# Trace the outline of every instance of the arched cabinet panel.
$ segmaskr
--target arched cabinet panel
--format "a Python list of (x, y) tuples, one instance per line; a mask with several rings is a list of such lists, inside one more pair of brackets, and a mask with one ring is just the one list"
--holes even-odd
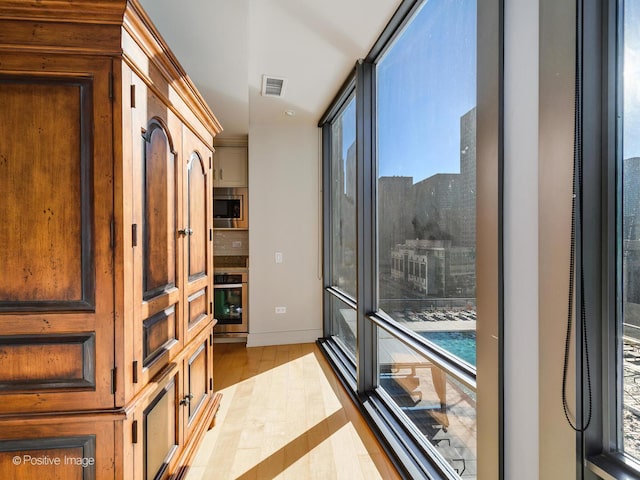
[(144, 299), (148, 300), (176, 286), (176, 191), (175, 158), (165, 128), (156, 120), (152, 120), (145, 135), (144, 152), (144, 196), (143, 201), (144, 263), (143, 270)]
[(212, 313), (212, 273), (213, 264), (212, 248), (213, 233), (212, 197), (211, 172), (212, 152), (189, 128), (183, 128), (182, 148), (185, 165), (183, 186), (184, 196), (184, 218), (189, 232), (185, 237), (186, 246), (184, 254), (185, 271), (183, 280), (185, 285), (185, 303), (187, 310), (184, 323), (185, 338), (188, 342), (197, 334)]
[(187, 200), (189, 233), (188, 238), (188, 280), (192, 281), (207, 274), (206, 262), (207, 258), (207, 202), (208, 194), (206, 172), (201, 156), (196, 152), (192, 152), (187, 167)]

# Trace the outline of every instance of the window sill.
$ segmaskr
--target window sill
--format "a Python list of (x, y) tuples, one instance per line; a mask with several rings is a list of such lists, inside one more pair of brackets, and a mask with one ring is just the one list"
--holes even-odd
[(609, 455), (601, 454), (600, 455), (587, 459), (587, 465), (590, 470), (599, 477), (604, 480), (640, 480), (640, 473), (637, 469), (633, 467), (623, 459), (618, 459)]

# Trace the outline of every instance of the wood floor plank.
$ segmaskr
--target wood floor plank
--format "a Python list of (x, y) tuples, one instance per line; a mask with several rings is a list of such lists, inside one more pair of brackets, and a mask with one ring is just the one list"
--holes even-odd
[(213, 429), (207, 433), (186, 480), (198, 480), (337, 479), (353, 480), (392, 479), (400, 478), (375, 437), (315, 344), (303, 344), (248, 348), (240, 344), (216, 344), (214, 351), (214, 375), (216, 386), (223, 394), (223, 400)]

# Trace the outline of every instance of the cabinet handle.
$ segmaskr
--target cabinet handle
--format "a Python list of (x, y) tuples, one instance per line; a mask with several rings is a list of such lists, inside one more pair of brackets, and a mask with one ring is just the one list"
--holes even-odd
[(187, 227), (187, 228), (182, 229), (178, 230), (178, 234), (180, 235), (184, 235), (184, 236), (193, 234), (193, 230)]
[(223, 180), (223, 170), (221, 167), (220, 172), (220, 180)]
[(184, 396), (182, 400), (180, 401), (180, 405), (181, 405), (185, 406), (190, 404), (190, 402), (193, 398), (193, 394), (189, 393), (189, 394)]

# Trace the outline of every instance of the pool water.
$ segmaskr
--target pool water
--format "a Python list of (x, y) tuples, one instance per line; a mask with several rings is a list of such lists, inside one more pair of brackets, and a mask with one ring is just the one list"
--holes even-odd
[(416, 332), (426, 339), (427, 339), (456, 356), (475, 366), (476, 364), (476, 331), (434, 331)]

